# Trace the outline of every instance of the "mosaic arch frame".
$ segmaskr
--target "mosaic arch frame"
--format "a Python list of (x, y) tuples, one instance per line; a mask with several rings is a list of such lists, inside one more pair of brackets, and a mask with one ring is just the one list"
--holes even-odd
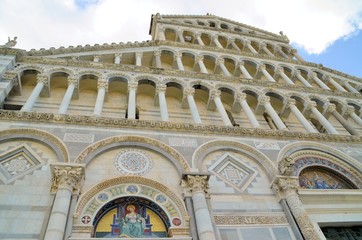
[(225, 150), (230, 149), (246, 155), (257, 162), (261, 167), (267, 175), (270, 180), (271, 180), (276, 176), (278, 171), (271, 160), (265, 155), (261, 152), (254, 148), (246, 144), (235, 141), (227, 140), (213, 140), (208, 142), (207, 142), (202, 145), (198, 148), (197, 148), (192, 157), (192, 167), (198, 170), (201, 169), (202, 160), (204, 159), (206, 155), (215, 151), (220, 150)]
[(96, 185), (83, 194), (78, 201), (74, 215), (74, 224), (73, 229), (79, 228), (88, 229), (89, 233), (92, 233), (93, 223), (97, 214), (107, 203), (120, 198), (133, 196), (134, 197), (144, 198), (154, 202), (165, 212), (170, 222), (170, 228), (184, 230), (189, 228), (189, 217), (187, 211), (181, 198), (175, 194), (172, 190), (160, 183), (146, 178), (134, 176), (123, 176), (107, 180)]
[(0, 131), (0, 144), (2, 142), (20, 139), (30, 140), (37, 141), (51, 148), (56, 154), (59, 162), (70, 162), (68, 150), (66, 146), (59, 138), (52, 134), (46, 131), (36, 129), (28, 128), (23, 128), (19, 129), (17, 128), (15, 129), (9, 129)]
[(166, 144), (154, 139), (146, 137), (138, 136), (134, 136), (118, 136), (106, 138), (99, 141), (89, 146), (80, 153), (75, 160), (75, 163), (84, 163), (87, 165), (94, 157), (102, 152), (115, 147), (122, 146), (129, 146), (136, 147), (134, 146), (142, 147), (153, 150), (161, 154), (172, 161), (180, 174), (190, 171), (190, 166), (181, 154), (177, 151), (171, 147)]
[(303, 142), (305, 143), (293, 143), (288, 145), (283, 148), (278, 157), (278, 166), (280, 174), (287, 176), (299, 176), (304, 169), (311, 167), (321, 168), (327, 170), (335, 174), (342, 176), (342, 178), (348, 179), (354, 186), (360, 189), (362, 188), (362, 175), (361, 164), (349, 156), (337, 150), (319, 143)]

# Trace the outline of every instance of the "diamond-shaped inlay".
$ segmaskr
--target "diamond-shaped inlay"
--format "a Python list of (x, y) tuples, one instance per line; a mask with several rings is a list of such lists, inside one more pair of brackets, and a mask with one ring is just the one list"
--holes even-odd
[(250, 184), (257, 175), (258, 174), (256, 171), (229, 154), (225, 154), (208, 169), (210, 172), (214, 173), (217, 177), (222, 179), (224, 182), (229, 183), (232, 187), (241, 192), (245, 190)]
[(24, 144), (16, 147), (5, 152), (0, 155), (0, 177), (3, 182), (6, 183), (12, 182), (20, 177), (25, 175), (32, 171), (41, 166), (41, 161), (39, 156), (28, 146)]

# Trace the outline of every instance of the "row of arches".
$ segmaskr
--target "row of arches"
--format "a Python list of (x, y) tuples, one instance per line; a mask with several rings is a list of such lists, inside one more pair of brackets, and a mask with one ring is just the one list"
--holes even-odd
[[(178, 79), (158, 79), (152, 76), (142, 75), (131, 77), (127, 75), (105, 75), (95, 72), (80, 72), (76, 74), (72, 70), (56, 69), (41, 73), (35, 69), (28, 69), (21, 72), (21, 95), (9, 94), (4, 106), (7, 109), (22, 110), (32, 96), (39, 83), (39, 78), (45, 78), (45, 83), (39, 92), (40, 98), (35, 98), (36, 104), (27, 110), (54, 112), (67, 105), (66, 111), (58, 113), (93, 115), (97, 107), (99, 116), (130, 118), (129, 109), (136, 108), (137, 118), (142, 120), (169, 121), (182, 122), (184, 117), (188, 116), (197, 123), (248, 127), (297, 131), (323, 132), (359, 135), (361, 120), (361, 103), (355, 100), (335, 97), (323, 97), (312, 94), (289, 92), (266, 88), (261, 90), (254, 87), (244, 86), (236, 88), (234, 85), (225, 83), (213, 84), (198, 80), (185, 82)], [(134, 105), (130, 105), (130, 89), (134, 90)], [(70, 87), (74, 87), (66, 105), (64, 102)], [(103, 90), (103, 99), (99, 102), (99, 96)], [(308, 130), (304, 117), (311, 126)], [(347, 125), (357, 130), (351, 132)], [(194, 115), (199, 115), (199, 123)], [(162, 114), (166, 114), (168, 118), (164, 118)], [(194, 103), (197, 108), (192, 108)], [(335, 132), (331, 129), (336, 128)]]
[(98, 55), (80, 56), (76, 59), (87, 61), (106, 62), (113, 62), (117, 64), (123, 64), (150, 67), (155, 67), (161, 69), (173, 69), (191, 72), (199, 72), (207, 74), (218, 74), (226, 76), (242, 77), (242, 78), (272, 82), (287, 84), (313, 88), (343, 92), (350, 92), (357, 93), (362, 90), (362, 85), (349, 81), (345, 78), (327, 73), (318, 69), (301, 66), (294, 66), (289, 64), (281, 63), (277, 64), (271, 61), (262, 61), (253, 59), (227, 55), (220, 55), (204, 52), (199, 53), (188, 50), (181, 50), (177, 51), (168, 47), (163, 47), (154, 51), (134, 52), (103, 55)]

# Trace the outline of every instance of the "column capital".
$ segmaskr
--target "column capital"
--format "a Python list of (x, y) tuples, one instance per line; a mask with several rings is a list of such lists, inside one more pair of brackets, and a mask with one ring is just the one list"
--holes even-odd
[(214, 40), (215, 39), (218, 39), (219, 36), (215, 34), (214, 34), (210, 37)]
[(55, 194), (58, 189), (68, 189), (73, 193), (78, 194), (82, 183), (85, 176), (85, 165), (83, 164), (67, 163), (58, 163), (54, 164), (50, 164), (50, 168), (52, 175), (52, 181), (51, 192)]
[(176, 32), (178, 34), (182, 34), (184, 31), (180, 29), (177, 29)]
[(238, 93), (236, 96), (236, 100), (239, 102), (243, 100), (246, 100), (247, 95), (244, 93)]
[(296, 100), (294, 99), (287, 99), (287, 107), (290, 108), (291, 108), (291, 107), (296, 105)]
[(196, 58), (197, 63), (199, 61), (203, 61), (204, 60), (204, 56), (202, 55), (197, 55)]
[(94, 55), (93, 57), (93, 61), (98, 62), (100, 60), (101, 56), (102, 55)]
[(329, 104), (326, 110), (327, 110), (327, 112), (331, 113), (336, 110), (336, 105), (334, 104)]
[(278, 193), (282, 192), (283, 193), (289, 191), (294, 191), (296, 192), (299, 187), (299, 181), (298, 177), (288, 177), (278, 176), (274, 181), (272, 188)]
[(161, 56), (162, 51), (160, 50), (155, 50), (154, 52), (154, 56), (159, 57)]
[(315, 108), (316, 108), (317, 104), (315, 101), (308, 101), (307, 109), (308, 107), (308, 109)]
[(227, 39), (227, 43), (229, 44), (233, 42), (235, 42), (235, 38), (231, 37)]
[(259, 69), (262, 70), (266, 70), (266, 65), (264, 64), (259, 64)]
[(278, 67), (277, 70), (277, 74), (285, 73), (284, 72), (284, 68), (280, 67)]
[(195, 38), (201, 37), (201, 33), (199, 32), (197, 32), (194, 34)]
[(164, 84), (158, 84), (156, 88), (156, 92), (157, 94), (161, 92), (165, 92), (167, 88), (168, 87)]
[(247, 45), (251, 44), (251, 41), (248, 39), (243, 39), (243, 42)]
[(209, 175), (186, 175), (185, 181), (186, 180), (188, 185), (191, 189), (192, 194), (194, 194), (198, 192), (206, 193), (207, 195), (209, 187), (208, 182)]
[(122, 53), (115, 53), (114, 56), (117, 57), (121, 58), (122, 57)]
[(133, 82), (128, 82), (128, 91), (133, 90), (137, 90), (138, 84), (138, 82), (132, 81)]
[(220, 65), (220, 64), (224, 64), (225, 60), (226, 59), (220, 58), (217, 59), (217, 64)]
[(106, 90), (108, 90), (108, 82), (106, 81), (98, 81), (97, 84), (98, 89), (103, 88)]
[(265, 43), (260, 43), (260, 48), (263, 48), (267, 46), (267, 44)]
[(242, 60), (239, 60), (238, 62), (238, 66), (244, 66), (245, 64), (246, 63)]
[(184, 94), (187, 96), (191, 95), (192, 97), (194, 95), (195, 91), (196, 90), (192, 87), (188, 87), (184, 88)]
[(211, 89), (210, 95), (212, 100), (213, 100), (217, 97), (220, 97), (221, 93), (221, 91), (217, 89), (213, 89), (212, 91)]
[(144, 52), (137, 52), (135, 53), (136, 57), (142, 57), (143, 53)]
[(183, 57), (182, 56), (182, 52), (176, 52), (174, 55), (174, 59), (179, 58)]
[(257, 99), (259, 100), (259, 104), (264, 105), (268, 103), (270, 103), (270, 97), (266, 96), (261, 96)]
[(313, 78), (317, 77), (317, 73), (313, 72), (310, 72), (308, 75), (308, 77), (313, 77)]
[(343, 106), (342, 110), (344, 113), (344, 115), (348, 116), (352, 114), (354, 111), (355, 113), (355, 108), (352, 106), (348, 106), (348, 105), (344, 107)]
[(76, 89), (78, 86), (78, 78), (73, 77), (69, 77), (68, 80), (68, 87), (70, 85), (74, 85)]
[(4, 76), (3, 74), (3, 79), (6, 80), (8, 80), (12, 82), (13, 84), (13, 86), (19, 86), (19, 82), (18, 73), (14, 71), (5, 71)]
[(48, 76), (42, 75), (37, 75), (37, 83), (43, 83), (46, 87), (48, 84)]
[(294, 75), (296, 76), (301, 75), (301, 71), (299, 70), (294, 70)]

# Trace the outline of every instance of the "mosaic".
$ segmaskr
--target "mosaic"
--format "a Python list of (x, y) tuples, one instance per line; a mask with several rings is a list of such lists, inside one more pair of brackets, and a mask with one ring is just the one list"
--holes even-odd
[(352, 189), (351, 185), (347, 183), (347, 182), (337, 175), (322, 169), (315, 168), (311, 167), (313, 168), (308, 168), (302, 171), (299, 177), (299, 183), (302, 188), (309, 189)]
[(145, 152), (137, 150), (126, 150), (117, 154), (114, 161), (116, 169), (120, 172), (124, 174), (129, 174), (140, 175), (144, 174), (150, 170), (152, 166), (152, 161), (150, 157)]

